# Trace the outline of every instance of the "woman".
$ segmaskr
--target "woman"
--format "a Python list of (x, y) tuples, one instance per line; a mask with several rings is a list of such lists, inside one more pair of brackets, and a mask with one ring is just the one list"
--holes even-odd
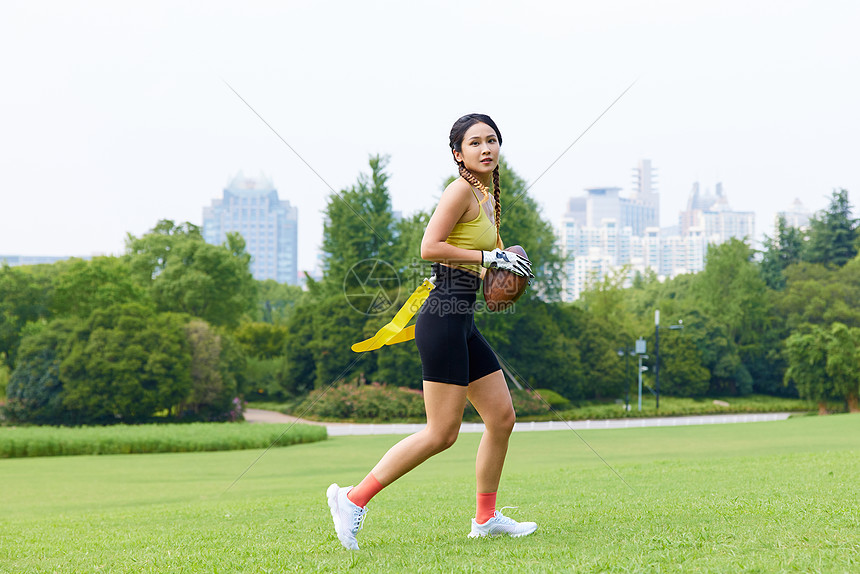
[[(511, 397), (496, 357), (474, 324), (474, 306), (483, 268), (502, 268), (522, 276), (533, 276), (528, 259), (498, 249), (503, 246), (498, 233), (501, 212), (498, 162), (502, 137), (490, 116), (470, 113), (456, 121), (450, 133), (450, 146), (461, 176), (447, 187), (425, 230), (421, 246), (421, 258), (434, 262), (436, 285), (421, 309), (416, 320), (415, 339), (422, 361), (424, 395), (427, 424), (423, 430), (402, 440), (389, 450), (356, 488), (331, 485), (326, 492), (339, 541), (348, 549), (359, 549), (355, 536), (361, 527), (368, 501), (381, 490), (432, 456), (450, 447), (457, 438), (466, 401), (470, 400), (486, 426), (476, 458), (477, 508), (469, 537), (503, 534), (521, 536), (533, 533), (537, 526), (532, 522), (518, 523), (495, 510), (496, 494), (515, 418)], [(487, 190), (493, 186), (493, 199)]]

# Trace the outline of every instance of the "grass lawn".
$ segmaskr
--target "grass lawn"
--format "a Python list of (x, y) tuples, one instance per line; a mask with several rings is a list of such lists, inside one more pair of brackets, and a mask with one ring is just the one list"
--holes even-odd
[(464, 434), (455, 445), (382, 492), (372, 503), (359, 541), (363, 549), (352, 553), (339, 547), (323, 494), (329, 483), (351, 484), (358, 481), (398, 437), (386, 436), (347, 437), (271, 450), (237, 483), (224, 491), (263, 451), (0, 459), (2, 506), (0, 517), (0, 572), (276, 572), (299, 571), (418, 572), (739, 572), (860, 572), (860, 415), (835, 415), (827, 417), (802, 417), (771, 423), (590, 431), (579, 432), (633, 487), (633, 493), (570, 431), (514, 433), (498, 503), (519, 506), (510, 516), (539, 523), (536, 534), (522, 539), (466, 539), (474, 501), (473, 463), (479, 435)]

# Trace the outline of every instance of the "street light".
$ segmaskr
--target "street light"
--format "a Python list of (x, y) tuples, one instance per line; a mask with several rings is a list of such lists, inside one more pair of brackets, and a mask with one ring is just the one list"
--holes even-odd
[[(656, 309), (655, 314), (655, 381), (656, 409), (659, 409), (660, 388), (659, 377), (659, 332), (661, 328), (659, 324), (660, 318), (660, 311)], [(679, 320), (678, 325), (673, 325), (666, 327), (661, 327), (664, 329), (676, 330), (683, 329), (682, 320)]]
[(648, 367), (642, 365), (642, 358), (647, 359), (650, 357), (648, 355), (640, 354), (639, 357), (638, 382), (638, 410), (641, 411), (642, 409), (642, 373), (648, 369)]
[(635, 355), (634, 348), (626, 345), (623, 348), (618, 350), (617, 353), (619, 357), (625, 357), (625, 378), (624, 378), (626, 387), (625, 406), (625, 411), (629, 411), (630, 398), (629, 379), (629, 356)]
[(639, 409), (641, 412), (641, 373), (642, 371), (641, 358), (646, 353), (646, 342), (643, 337), (639, 337), (635, 342), (634, 347), (627, 346), (617, 351), (618, 357), (626, 356), (625, 363), (625, 379), (627, 382), (625, 402), (625, 409), (630, 411), (629, 374), (629, 357), (634, 356), (639, 356)]

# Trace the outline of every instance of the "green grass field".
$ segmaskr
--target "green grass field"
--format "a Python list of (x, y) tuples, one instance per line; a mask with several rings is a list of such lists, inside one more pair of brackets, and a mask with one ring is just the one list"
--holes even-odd
[(269, 451), (237, 484), (224, 491), (263, 451), (1, 459), (0, 572), (277, 572), (300, 571), (412, 572), (860, 572), (860, 415), (830, 415), (767, 423), (579, 432), (634, 488), (632, 493), (571, 431), (515, 433), (499, 495), (499, 505), (518, 505), (511, 517), (539, 522), (538, 532), (523, 539), (467, 539), (474, 498), (473, 462), (479, 435), (463, 435), (453, 448), (435, 457), (387, 489), (371, 503), (357, 552), (342, 550), (335, 536), (323, 493), (330, 482), (350, 484), (359, 480), (398, 437), (382, 436), (338, 438)]

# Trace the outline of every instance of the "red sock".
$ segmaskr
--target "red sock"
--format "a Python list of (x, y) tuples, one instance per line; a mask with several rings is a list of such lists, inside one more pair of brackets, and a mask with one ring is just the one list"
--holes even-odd
[(477, 493), (477, 507), (475, 521), (479, 524), (483, 524), (493, 517), (495, 512), (496, 496), (496, 492), (490, 493)]
[(383, 489), (383, 486), (370, 472), (360, 484), (350, 490), (347, 494), (348, 499), (355, 504), (361, 507), (365, 507), (370, 500)]

